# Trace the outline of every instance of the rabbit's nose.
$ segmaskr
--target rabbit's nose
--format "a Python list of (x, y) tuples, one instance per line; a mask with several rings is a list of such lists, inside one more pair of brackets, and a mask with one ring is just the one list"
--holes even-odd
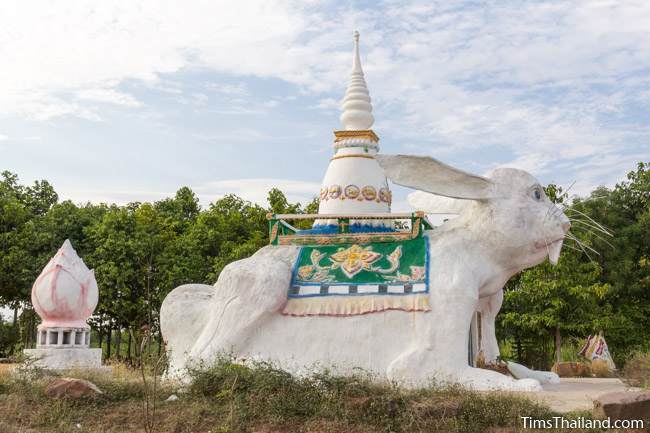
[(567, 221), (568, 222), (566, 222), (562, 224), (562, 228), (566, 234), (570, 229), (571, 227), (571, 223)]

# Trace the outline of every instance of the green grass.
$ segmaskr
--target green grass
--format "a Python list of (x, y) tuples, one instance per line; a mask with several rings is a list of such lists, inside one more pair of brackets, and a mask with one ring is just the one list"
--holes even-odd
[(579, 353), (585, 343), (584, 339), (570, 338), (562, 340), (561, 351), (561, 358), (563, 362), (584, 362), (585, 358), (579, 355)]
[[(516, 393), (479, 393), (456, 386), (438, 386), (434, 384), (424, 389), (408, 390), (386, 383), (380, 383), (364, 371), (344, 378), (323, 370), (306, 377), (295, 377), (269, 363), (257, 363), (244, 366), (224, 358), (212, 365), (190, 371), (192, 383), (181, 389), (179, 383), (163, 382), (156, 395), (155, 431), (163, 433), (228, 432), (453, 432), (469, 433), (491, 431), (506, 432), (529, 431), (522, 428), (521, 416), (529, 416), (539, 420), (558, 415), (542, 405)], [(139, 373), (116, 365), (112, 373), (102, 374), (79, 371), (66, 372), (67, 376), (89, 379), (105, 392), (102, 396), (79, 400), (53, 400), (44, 396), (43, 389), (53, 378), (38, 370), (14, 374), (0, 374), (0, 431), (9, 433), (94, 432), (144, 432), (142, 405), (144, 392)], [(175, 402), (163, 402), (173, 392), (181, 398)]]
[(537, 419), (548, 418), (558, 414), (518, 393), (478, 393), (456, 386), (437, 386), (433, 384), (428, 388), (416, 390), (408, 390), (389, 384), (378, 383), (371, 375), (361, 372), (353, 376), (336, 376), (327, 371), (316, 373), (308, 377), (294, 377), (269, 363), (258, 363), (248, 366), (234, 364), (227, 359), (223, 359), (211, 366), (190, 371), (192, 382), (188, 390), (189, 395), (207, 398), (225, 405), (231, 415), (229, 427), (237, 429), (263, 420), (278, 423), (299, 424), (309, 420), (319, 420), (335, 424), (355, 425), (357, 429), (387, 432), (447, 431), (454, 432), (482, 432), (492, 428), (503, 428), (515, 431), (521, 427), (521, 416), (529, 416)]

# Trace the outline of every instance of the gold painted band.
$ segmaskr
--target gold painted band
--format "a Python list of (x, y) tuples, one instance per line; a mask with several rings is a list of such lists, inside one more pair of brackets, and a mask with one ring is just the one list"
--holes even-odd
[(344, 154), (342, 155), (336, 155), (331, 158), (331, 162), (333, 160), (345, 158), (354, 157), (365, 158), (370, 159), (374, 159), (374, 156), (370, 155), (362, 154)]
[(357, 131), (349, 130), (344, 130), (342, 131), (334, 131), (335, 137), (335, 142), (336, 142), (350, 138), (366, 138), (372, 141), (377, 142), (379, 141), (379, 137), (371, 130), (355, 130)]

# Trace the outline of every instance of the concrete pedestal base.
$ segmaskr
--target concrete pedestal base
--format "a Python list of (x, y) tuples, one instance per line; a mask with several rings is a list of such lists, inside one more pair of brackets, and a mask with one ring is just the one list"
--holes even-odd
[(28, 349), (24, 350), (25, 355), (34, 361), (34, 366), (47, 369), (64, 369), (81, 368), (102, 369), (101, 362), (102, 350), (98, 348), (38, 348), (36, 349)]

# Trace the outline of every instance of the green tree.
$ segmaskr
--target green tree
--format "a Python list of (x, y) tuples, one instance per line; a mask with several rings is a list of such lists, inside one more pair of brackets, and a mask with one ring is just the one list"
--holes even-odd
[[(37, 181), (31, 186), (20, 185), (17, 175), (5, 170), (1, 173), (0, 186), (0, 305), (8, 306), (14, 310), (13, 327), (20, 327), (12, 332), (19, 336), (23, 345), (31, 346), (34, 340), (36, 323), (36, 317), (31, 309), (30, 298), (32, 284), (40, 272), (40, 259), (44, 247), (39, 241), (37, 228), (45, 215), (57, 201), (58, 197), (51, 185), (45, 180)], [(21, 306), (24, 310), (22, 320), (19, 321), (18, 313)], [(26, 327), (20, 324), (26, 322)]]
[(24, 250), (24, 227), (34, 216), (24, 199), (24, 187), (18, 184), (18, 176), (5, 170), (0, 181), (0, 302), (4, 305), (8, 305), (17, 310), (20, 303), (26, 300), (26, 289), (29, 285), (30, 270), (24, 265), (30, 263), (29, 252)]
[(157, 201), (154, 206), (164, 220), (165, 232), (165, 246), (156, 259), (157, 267), (157, 283), (160, 289), (157, 302), (161, 302), (170, 290), (180, 285), (195, 282), (203, 282), (206, 276), (204, 258), (201, 254), (201, 249), (196, 238), (189, 236), (190, 230), (194, 227), (201, 212), (198, 198), (190, 188), (184, 186), (176, 192), (175, 197)]
[(139, 202), (122, 207), (112, 205), (107, 209), (100, 221), (88, 227), (85, 232), (96, 249), (84, 258), (89, 267), (94, 268), (97, 281), (100, 291), (99, 302), (92, 322), (99, 331), (100, 338), (106, 335), (108, 357), (111, 353), (110, 345), (114, 329), (130, 328), (136, 324), (142, 315), (143, 307), (141, 292), (139, 292), (141, 276), (138, 272), (137, 259), (133, 244), (133, 240), (136, 236), (135, 210), (139, 207)]
[(301, 207), (300, 203), (290, 204), (288, 200), (284, 194), (280, 190), (276, 188), (272, 188), (269, 192), (268, 197), (269, 208), (269, 212), (280, 214), (292, 214), (301, 213)]
[[(605, 300), (612, 310), (610, 323), (605, 331), (613, 356), (620, 365), (628, 355), (637, 350), (650, 350), (650, 163), (639, 163), (636, 169), (628, 173), (627, 180), (619, 183), (612, 189), (601, 187), (592, 192), (588, 198), (577, 199), (568, 213), (571, 217), (574, 229), (583, 231), (583, 235), (601, 254), (597, 259), (603, 270), (601, 281), (611, 286)], [(603, 234), (595, 222), (597, 222), (614, 234), (611, 238)]]
[[(499, 318), (502, 327), (512, 334), (535, 341), (553, 339), (555, 344), (555, 360), (560, 362), (561, 336), (581, 337), (606, 327), (610, 311), (602, 304), (610, 285), (601, 283), (599, 279), (601, 272), (600, 266), (596, 263), (584, 261), (578, 252), (570, 250), (564, 252), (555, 268), (547, 262), (524, 272), (515, 284), (505, 292), (504, 306)], [(540, 367), (547, 367), (541, 359)]]

